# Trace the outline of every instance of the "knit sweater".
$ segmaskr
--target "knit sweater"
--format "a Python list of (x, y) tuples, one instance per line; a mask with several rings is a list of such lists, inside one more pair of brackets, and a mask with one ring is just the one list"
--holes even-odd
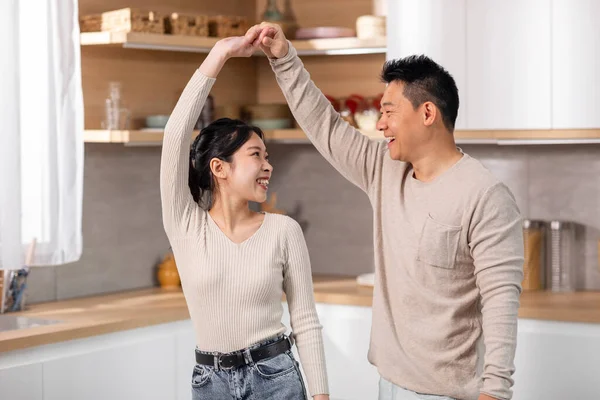
[(311, 80), (292, 44), (285, 58), (270, 60), (277, 80), (298, 123), (319, 152), (345, 177), (367, 194), (372, 204), (375, 259), (375, 280), (371, 342), (368, 357), (383, 377), (399, 386), (420, 393), (449, 396), (460, 400), (475, 400), (481, 391), (498, 399), (511, 399), (517, 331), (517, 314), (523, 274), (523, 241), (520, 212), (510, 191), (476, 160), (466, 154), (453, 166), (432, 181), (426, 183), (416, 179), (411, 164), (390, 159), (385, 142), (370, 140), (343, 120)]
[(266, 213), (262, 225), (251, 237), (238, 244), (230, 240), (218, 226), (207, 211), (194, 202), (188, 184), (190, 143), (194, 124), (215, 81), (197, 70), (183, 92), (166, 126), (161, 159), (160, 186), (164, 227), (171, 245), (181, 279), (183, 291), (195, 331), (197, 348), (206, 351), (226, 353), (243, 349), (286, 332), (286, 328), (281, 321), (283, 312), (282, 297), (285, 292), (289, 308), (291, 325), (307, 380), (308, 389), (312, 395), (328, 393), (322, 333), (315, 306), (309, 256), (302, 230), (297, 222), (284, 215)]

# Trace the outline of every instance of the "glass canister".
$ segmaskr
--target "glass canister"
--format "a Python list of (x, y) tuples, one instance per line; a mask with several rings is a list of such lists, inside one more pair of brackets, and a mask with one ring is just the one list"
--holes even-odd
[(563, 221), (551, 221), (550, 224), (548, 262), (548, 289), (557, 292), (568, 292), (576, 290), (576, 278), (575, 271), (577, 257), (576, 240), (576, 228), (575, 223)]
[(523, 291), (532, 291), (545, 289), (545, 266), (546, 244), (546, 238), (547, 224), (543, 221), (525, 219), (523, 223), (524, 251), (524, 278), (522, 284)]

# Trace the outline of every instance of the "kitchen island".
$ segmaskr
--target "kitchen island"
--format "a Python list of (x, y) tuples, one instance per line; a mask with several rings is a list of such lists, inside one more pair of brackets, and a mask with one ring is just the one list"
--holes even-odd
[[(182, 291), (153, 288), (148, 289), (33, 305), (26, 312), (8, 314), (6, 316), (52, 320), (53, 324), (0, 332), (0, 398), (41, 400), (77, 398), (98, 399), (189, 399), (191, 370), (193, 366), (194, 335)], [(600, 292), (582, 292), (563, 294), (539, 292), (522, 294), (521, 300), (516, 367), (515, 400), (580, 398), (587, 399), (594, 393), (600, 393), (600, 385), (595, 377), (596, 366), (600, 364)], [(316, 276), (314, 280), (314, 293), (323, 330), (332, 399), (368, 399), (376, 397), (378, 373), (367, 361), (373, 288), (357, 285), (355, 278)], [(289, 325), (287, 306), (283, 298), (284, 324)]]

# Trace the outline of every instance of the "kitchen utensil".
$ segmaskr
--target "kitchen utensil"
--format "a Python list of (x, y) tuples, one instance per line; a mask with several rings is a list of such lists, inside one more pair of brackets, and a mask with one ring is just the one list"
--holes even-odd
[(339, 112), (340, 110), (339, 102), (335, 97), (325, 94), (325, 96), (330, 102), (335, 110), (335, 111)]
[(201, 37), (207, 37), (209, 33), (209, 19), (207, 15), (186, 15), (178, 13), (173, 13), (165, 18), (165, 33), (175, 35), (181, 35)]
[(575, 267), (577, 251), (576, 244), (576, 228), (574, 223), (562, 221), (550, 221), (549, 247), (548, 280), (548, 288), (553, 291), (558, 292), (569, 292), (576, 290), (576, 282)]
[(357, 284), (361, 286), (374, 287), (374, 283), (375, 274), (373, 273), (367, 273), (359, 275), (356, 279), (357, 283)]
[(524, 278), (522, 282), (522, 288), (524, 291), (543, 290), (545, 287), (545, 261), (546, 247), (545, 243), (546, 237), (546, 223), (543, 221), (525, 219), (523, 223), (524, 251)]
[(289, 129), (290, 129), (293, 123), (291, 119), (287, 118), (281, 118), (279, 119), (254, 119), (250, 121), (250, 124), (258, 127), (264, 130)]
[(3, 284), (2, 303), (0, 308), (0, 312), (3, 313), (7, 311), (22, 311), (25, 307), (25, 303), (27, 283), (27, 279), (30, 268), (33, 262), (37, 240), (34, 237), (28, 248), (25, 260), (25, 264), (21, 269), (15, 270), (7, 270), (3, 271), (2, 278)]
[(145, 124), (147, 128), (162, 129), (164, 129), (168, 121), (169, 117), (169, 115), (150, 115), (145, 118)]
[(105, 117), (101, 124), (103, 129), (108, 130), (125, 130), (129, 129), (130, 111), (122, 106), (121, 98), (122, 86), (120, 82), (109, 82), (109, 94), (105, 101)]
[(364, 39), (380, 37), (386, 37), (386, 17), (382, 16), (364, 15), (357, 18), (356, 25), (356, 34), (359, 39)]
[(262, 20), (270, 22), (280, 22), (283, 18), (283, 13), (278, 9), (276, 0), (268, 0), (264, 11), (262, 15)]
[(166, 289), (174, 289), (179, 288), (180, 284), (180, 278), (174, 257), (172, 253), (169, 253), (163, 260), (160, 264), (158, 269), (157, 276), (161, 288)]
[(100, 31), (121, 32), (137, 32), (161, 34), (165, 32), (164, 14), (132, 8), (124, 8), (122, 9), (105, 12), (99, 14), (87, 15), (80, 17), (80, 28), (81, 32), (96, 32)]
[(376, 131), (376, 125), (380, 117), (379, 104), (374, 98), (371, 98), (363, 102), (364, 106), (355, 113), (354, 117), (358, 126), (361, 131), (367, 131), (371, 132)]
[(248, 18), (244, 16), (216, 15), (216, 16), (209, 17), (209, 36), (223, 38), (233, 36), (243, 36), (249, 28)]
[(297, 28), (295, 36), (296, 40), (306, 40), (311, 39), (330, 38), (355, 37), (355, 33), (354, 29), (342, 27), (315, 27), (313, 28)]

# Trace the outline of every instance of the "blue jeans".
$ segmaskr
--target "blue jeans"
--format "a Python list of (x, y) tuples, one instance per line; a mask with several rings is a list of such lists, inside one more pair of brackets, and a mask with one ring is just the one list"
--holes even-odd
[(455, 400), (451, 398), (446, 396), (444, 396), (423, 394), (414, 392), (400, 387), (386, 380), (385, 378), (381, 377), (379, 384), (379, 400)]
[[(199, 364), (194, 367), (192, 378), (192, 400), (264, 400), (268, 399), (279, 400), (307, 400), (307, 395), (298, 364), (290, 350), (271, 358), (250, 363), (235, 369), (222, 369)], [(249, 347), (251, 349), (282, 339), (278, 337)]]

